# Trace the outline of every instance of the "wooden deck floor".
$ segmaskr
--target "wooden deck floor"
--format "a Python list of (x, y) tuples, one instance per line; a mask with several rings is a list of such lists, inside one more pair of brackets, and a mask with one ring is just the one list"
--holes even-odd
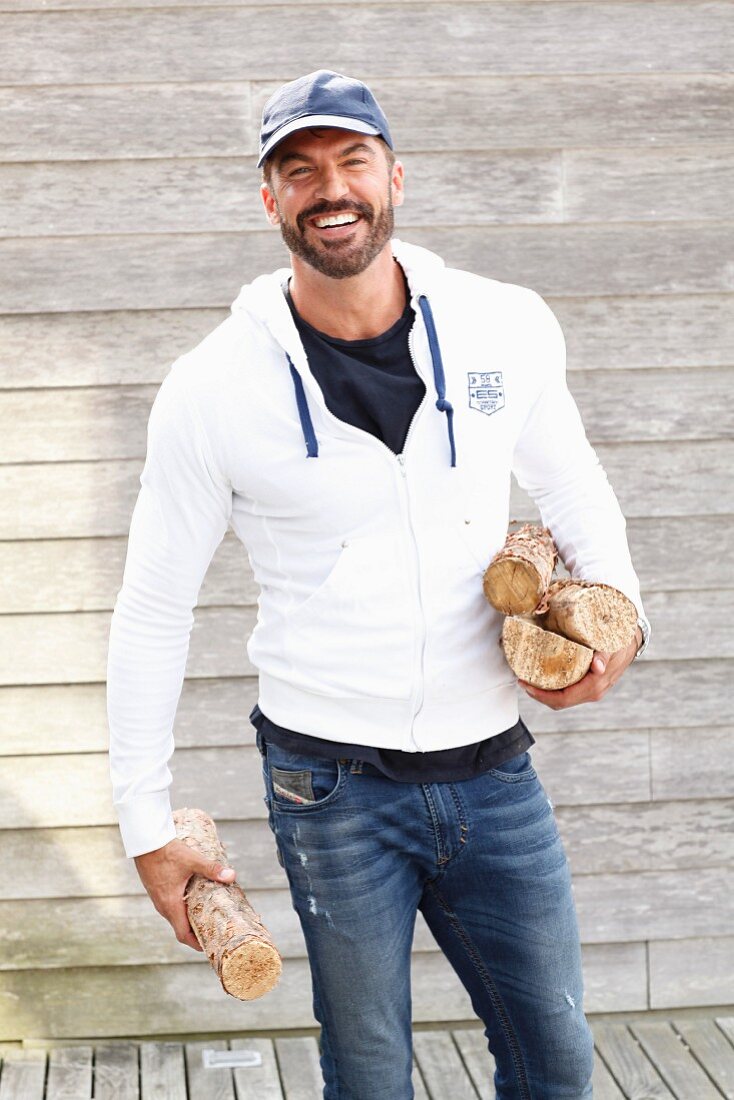
[[(97, 1043), (5, 1050), (0, 1068), (0, 1100), (175, 1100), (321, 1100), (322, 1089), (317, 1040), (311, 1036), (294, 1037), (250, 1038), (188, 1042)], [(595, 1100), (734, 1100), (734, 1017), (674, 1018), (592, 1023), (596, 1044)], [(481, 1027), (414, 1031), (414, 1100), (494, 1100), (490, 1061)], [(256, 1062), (232, 1067), (219, 1064), (224, 1059)]]

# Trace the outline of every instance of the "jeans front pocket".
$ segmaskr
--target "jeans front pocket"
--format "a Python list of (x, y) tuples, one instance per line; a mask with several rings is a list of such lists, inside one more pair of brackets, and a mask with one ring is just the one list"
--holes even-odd
[(489, 769), (489, 773), (501, 782), (508, 783), (526, 782), (538, 778), (528, 750), (515, 755), (494, 768)]
[(307, 814), (315, 812), (337, 800), (344, 789), (348, 775), (347, 762), (334, 758), (325, 758), (310, 754), (291, 752), (271, 742), (266, 742), (266, 760), (268, 787), (272, 810), (281, 813)]

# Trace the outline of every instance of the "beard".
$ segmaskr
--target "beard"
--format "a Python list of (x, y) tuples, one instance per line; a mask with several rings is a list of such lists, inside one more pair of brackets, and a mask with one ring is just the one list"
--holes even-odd
[[(394, 209), (388, 192), (386, 204), (377, 212), (368, 204), (345, 200), (333, 203), (322, 202), (300, 213), (295, 224), (288, 222), (277, 204), (282, 238), (290, 253), (299, 257), (320, 273), (335, 279), (347, 278), (361, 274), (372, 262), (390, 240), (394, 230)], [(308, 220), (319, 215), (338, 214), (346, 211), (358, 213), (367, 225), (367, 234), (362, 244), (350, 243), (345, 240), (322, 240), (317, 244), (310, 243), (305, 236)]]

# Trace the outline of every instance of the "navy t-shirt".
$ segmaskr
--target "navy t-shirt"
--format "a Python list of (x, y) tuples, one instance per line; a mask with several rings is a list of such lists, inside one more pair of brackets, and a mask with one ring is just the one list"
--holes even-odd
[[(370, 339), (347, 341), (321, 333), (300, 317), (288, 292), (287, 299), (306, 352), (311, 372), (321, 388), (327, 408), (339, 419), (371, 433), (397, 454), (401, 452), (411, 423), (425, 394), (425, 384), (415, 370), (408, 345), (408, 335), (415, 317), (406, 283), (406, 306), (399, 319), (385, 332)], [(267, 718), (256, 704), (249, 719), (262, 733), (266, 742), (270, 740), (290, 751), (332, 758), (357, 759), (371, 763), (386, 776), (402, 782), (447, 782), (463, 780), (496, 766), (534, 744), (534, 738), (520, 718), (513, 727), (480, 741), (462, 746), (427, 752), (411, 752), (334, 741), (280, 727)]]

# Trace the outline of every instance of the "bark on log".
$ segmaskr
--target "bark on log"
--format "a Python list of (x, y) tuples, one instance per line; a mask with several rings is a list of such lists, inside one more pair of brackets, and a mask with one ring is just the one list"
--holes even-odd
[(593, 650), (543, 628), (528, 618), (511, 616), (504, 619), (501, 642), (508, 664), (517, 677), (535, 686), (548, 690), (558, 690), (577, 682), (588, 672), (593, 656)]
[(630, 644), (635, 636), (637, 624), (637, 610), (633, 602), (617, 589), (606, 584), (568, 579), (559, 579), (551, 584), (547, 593), (548, 610), (539, 617), (539, 625), (545, 629), (556, 633), (597, 651), (613, 653)]
[[(282, 969), (282, 959), (265, 927), (238, 884), (219, 883), (195, 873), (189, 881), (184, 894), (189, 920), (198, 940), (227, 993), (239, 999), (250, 1000), (260, 997), (278, 984)], [(213, 820), (201, 809), (182, 808), (173, 813), (178, 838), (210, 860), (227, 863), (224, 847), (219, 840)]]
[(531, 612), (539, 608), (544, 609), (543, 599), (551, 579), (558, 555), (550, 530), (527, 522), (516, 531), (509, 534), (502, 549), (495, 554), (485, 572), (483, 580), (483, 589), (486, 599), (497, 609), (507, 616)]

